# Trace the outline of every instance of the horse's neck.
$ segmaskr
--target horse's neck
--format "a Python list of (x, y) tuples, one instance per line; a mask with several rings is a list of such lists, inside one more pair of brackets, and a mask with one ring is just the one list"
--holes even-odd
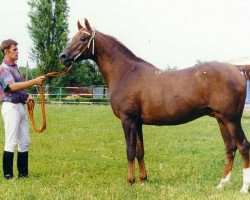
[(100, 69), (101, 72), (107, 84), (110, 89), (124, 76), (132, 70), (131, 68), (131, 64), (132, 62), (136, 62), (137, 57), (129, 50), (113, 38), (100, 33), (99, 32), (96, 36), (96, 56), (95, 60)]

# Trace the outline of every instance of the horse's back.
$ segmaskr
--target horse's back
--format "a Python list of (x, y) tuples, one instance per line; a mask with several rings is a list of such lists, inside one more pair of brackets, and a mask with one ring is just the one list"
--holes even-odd
[(141, 85), (145, 88), (141, 88), (141, 109), (145, 123), (148, 124), (178, 124), (187, 122), (207, 114), (215, 113), (228, 116), (229, 117), (237, 115), (241, 115), (244, 106), (246, 87), (246, 82), (245, 78), (235, 66), (227, 63), (213, 62), (208, 62), (190, 68), (168, 72), (164, 72), (160, 70), (156, 71), (152, 76), (147, 76), (147, 83)]

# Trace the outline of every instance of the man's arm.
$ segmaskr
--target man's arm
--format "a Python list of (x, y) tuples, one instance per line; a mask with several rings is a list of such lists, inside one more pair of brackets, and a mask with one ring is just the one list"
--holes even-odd
[(35, 85), (42, 85), (45, 79), (45, 76), (42, 76), (38, 77), (34, 79), (24, 82), (17, 82), (9, 84), (8, 83), (8, 88), (12, 91), (18, 91), (22, 90), (27, 89)]

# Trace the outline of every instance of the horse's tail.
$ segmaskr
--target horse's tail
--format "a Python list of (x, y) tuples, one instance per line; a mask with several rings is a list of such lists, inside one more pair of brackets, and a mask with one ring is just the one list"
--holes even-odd
[(246, 78), (247, 79), (249, 80), (250, 78), (250, 65), (235, 65), (244, 75)]

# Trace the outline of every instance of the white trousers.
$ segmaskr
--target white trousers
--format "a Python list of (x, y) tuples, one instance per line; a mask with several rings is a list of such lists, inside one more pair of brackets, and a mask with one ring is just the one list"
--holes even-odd
[(2, 115), (4, 123), (5, 133), (5, 144), (4, 151), (13, 152), (15, 151), (16, 146), (18, 146), (18, 151), (20, 152), (24, 152), (28, 151), (29, 146), (30, 142), (29, 130), (29, 126), (25, 110), (25, 105), (24, 105), (20, 103), (16, 104), (8, 102), (3, 102), (2, 107)]

